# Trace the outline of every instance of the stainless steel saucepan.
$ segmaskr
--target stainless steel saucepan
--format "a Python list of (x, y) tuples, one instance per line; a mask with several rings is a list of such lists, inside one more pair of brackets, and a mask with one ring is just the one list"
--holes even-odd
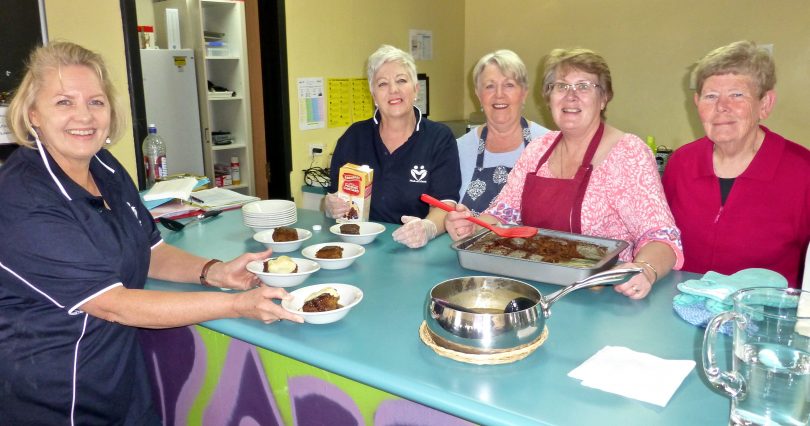
[[(614, 285), (623, 283), (642, 271), (640, 267), (604, 271), (573, 283), (546, 296), (527, 283), (510, 278), (490, 276), (472, 276), (455, 278), (441, 282), (432, 288), (427, 298), (425, 318), (431, 336), (437, 344), (446, 348), (466, 353), (489, 354), (509, 351), (532, 342), (542, 334), (546, 320), (551, 315), (550, 306), (562, 297), (575, 290), (601, 285)], [(514, 306), (516, 299), (524, 303), (517, 303), (528, 308), (513, 312), (506, 307)]]

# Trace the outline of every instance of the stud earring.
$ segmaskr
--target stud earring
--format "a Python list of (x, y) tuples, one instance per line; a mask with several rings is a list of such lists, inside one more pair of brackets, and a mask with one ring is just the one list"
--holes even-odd
[(110, 138), (111, 137), (107, 137), (104, 142), (106, 145), (110, 145), (112, 142)]

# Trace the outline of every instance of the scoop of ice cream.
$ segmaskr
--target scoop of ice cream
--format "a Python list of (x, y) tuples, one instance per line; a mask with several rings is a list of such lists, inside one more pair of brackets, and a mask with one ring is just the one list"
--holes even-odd
[(279, 256), (278, 258), (266, 260), (265, 264), (264, 271), (270, 273), (293, 273), (297, 271), (298, 266), (292, 259), (287, 256)]
[(309, 295), (305, 300), (306, 301), (312, 300), (323, 294), (327, 294), (332, 296), (337, 299), (339, 299), (339, 294), (336, 289), (335, 289), (331, 287), (325, 287)]

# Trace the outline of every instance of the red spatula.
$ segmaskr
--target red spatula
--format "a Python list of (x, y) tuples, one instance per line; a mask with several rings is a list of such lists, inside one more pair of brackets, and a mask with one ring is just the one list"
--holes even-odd
[[(477, 218), (478, 217), (471, 216), (466, 219), (490, 230), (498, 236), (508, 238), (529, 238), (533, 236), (538, 232), (537, 228), (525, 226), (520, 226), (505, 228), (494, 226)], [(422, 194), (420, 199), (428, 204), (450, 212), (456, 211), (453, 207), (426, 194)]]

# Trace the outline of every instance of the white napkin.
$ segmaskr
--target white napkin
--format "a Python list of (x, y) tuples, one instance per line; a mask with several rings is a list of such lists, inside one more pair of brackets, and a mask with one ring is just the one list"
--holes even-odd
[(624, 347), (606, 346), (567, 375), (582, 381), (582, 385), (661, 406), (665, 407), (672, 396), (685, 378), (695, 366), (695, 362), (691, 360), (668, 360), (659, 358), (649, 354), (634, 351)]

